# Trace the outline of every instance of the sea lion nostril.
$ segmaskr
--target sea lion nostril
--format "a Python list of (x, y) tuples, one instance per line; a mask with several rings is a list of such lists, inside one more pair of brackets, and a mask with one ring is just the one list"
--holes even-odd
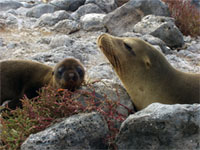
[(70, 78), (74, 78), (75, 74), (74, 73), (70, 73), (68, 75)]

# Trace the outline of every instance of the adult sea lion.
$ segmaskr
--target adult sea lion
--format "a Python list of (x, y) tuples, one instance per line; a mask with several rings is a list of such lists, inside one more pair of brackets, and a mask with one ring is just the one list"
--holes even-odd
[(9, 100), (8, 103), (8, 107), (12, 109), (16, 109), (16, 106), (21, 106), (20, 99), (26, 94), (27, 97), (30, 98), (37, 96), (37, 91), (42, 87), (46, 85), (52, 86), (56, 88), (62, 88), (70, 90), (74, 90), (80, 86), (84, 80), (85, 71), (83, 66), (78, 60), (71, 58), (67, 58), (59, 63), (53, 68), (47, 65), (36, 62), (24, 60), (8, 60), (0, 62), (0, 105), (2, 105), (5, 101)]
[(97, 43), (99, 47), (104, 54), (112, 65), (114, 69), (124, 85), (134, 104), (137, 110), (141, 110), (150, 104), (154, 102), (158, 102), (166, 104), (174, 104), (176, 103), (185, 104), (200, 103), (200, 74), (185, 73), (177, 70), (170, 65), (166, 59), (163, 54), (162, 54), (152, 46), (146, 42), (137, 38), (125, 37), (120, 38), (112, 36), (108, 34), (102, 34), (98, 39)]

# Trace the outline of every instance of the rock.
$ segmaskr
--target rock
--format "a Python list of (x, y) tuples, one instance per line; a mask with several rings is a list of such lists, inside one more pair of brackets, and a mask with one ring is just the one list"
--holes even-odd
[(107, 15), (104, 19), (105, 27), (107, 28), (108, 32), (112, 34), (117, 35), (127, 32), (131, 32), (133, 28), (133, 26), (137, 23), (145, 16), (149, 14), (151, 14), (163, 16), (168, 16), (170, 15), (168, 9), (168, 7), (160, 0), (130, 0), (130, 1), (120, 7), (116, 9), (112, 12)]
[(36, 53), (37, 54), (31, 56), (30, 59), (36, 60), (44, 63), (51, 64), (51, 65), (58, 62), (63, 59), (69, 57), (73, 57), (79, 59), (83, 64), (87, 64), (90, 62), (89, 57), (94, 59), (94, 55), (98, 54), (97, 53), (96, 49), (97, 49), (96, 43), (81, 41), (78, 39), (73, 39), (70, 37), (66, 35), (58, 35), (54, 37), (52, 37), (50, 44), (50, 46), (52, 49), (46, 52), (42, 52)]
[(26, 14), (27, 17), (33, 17), (38, 18), (42, 16), (44, 14), (48, 13), (52, 13), (58, 10), (59, 10), (56, 6), (48, 4), (39, 4), (35, 6), (30, 9)]
[(59, 9), (69, 11), (74, 11), (78, 9), (79, 7), (85, 3), (85, 0), (54, 0), (50, 2), (52, 3), (50, 4), (57, 6)]
[(64, 10), (59, 10), (61, 11), (57, 11), (53, 13), (48, 13), (41, 16), (38, 21), (37, 21), (35, 26), (38, 27), (49, 26), (53, 26), (60, 21), (66, 19), (71, 19), (70, 14)]
[(97, 14), (93, 13), (91, 14), (87, 14), (81, 17), (80, 22), (82, 24), (82, 28), (87, 31), (95, 30), (99, 30), (104, 28), (103, 19), (106, 15), (104, 14)]
[[(199, 73), (200, 67), (199, 63), (200, 61), (200, 54), (197, 55), (196, 53), (192, 53), (189, 51), (184, 51), (186, 50), (178, 52), (172, 52), (174, 53), (170, 55), (166, 55), (167, 60), (171, 63), (170, 64), (179, 70), (184, 72), (193, 73), (191, 72), (195, 73)], [(180, 56), (184, 56), (185, 57), (180, 57)], [(191, 57), (188, 57), (189, 56)], [(189, 60), (191, 61), (188, 61)]]
[(4, 42), (2, 38), (0, 38), (0, 47), (3, 47), (4, 46)]
[(112, 11), (117, 8), (117, 3), (116, 5), (115, 0), (86, 0), (85, 3), (86, 4), (93, 3), (99, 6), (101, 9), (107, 13)]
[[(95, 96), (99, 98), (101, 100), (105, 100), (105, 98), (111, 100), (115, 102), (120, 102), (121, 106), (118, 106), (116, 110), (117, 110), (118, 113), (123, 115), (124, 117), (128, 117), (130, 111), (135, 112), (134, 109), (131, 98), (129, 96), (126, 91), (121, 84), (122, 83), (115, 83), (113, 80), (103, 79), (102, 80), (93, 84), (93, 88), (95, 89)], [(104, 71), (106, 70), (103, 67)], [(119, 122), (121, 126), (121, 124), (119, 121), (118, 124)], [(118, 129), (120, 127), (119, 125)], [(103, 72), (102, 70), (101, 72)]]
[(0, 1), (0, 13), (2, 11), (6, 11), (10, 9), (16, 9), (23, 6), (20, 2), (12, 0), (8, 0), (4, 1)]
[(158, 150), (171, 149), (169, 150), (183, 149), (200, 150), (200, 117), (199, 119), (200, 113), (200, 104), (186, 105), (182, 105), (178, 104), (174, 105), (167, 105), (156, 103), (150, 105), (145, 109), (134, 114), (129, 116), (123, 123), (120, 129), (120, 132), (116, 140), (117, 145), (119, 150), (122, 149), (129, 149), (133, 150), (144, 149)]
[(84, 14), (97, 13), (103, 13), (101, 14), (106, 13), (100, 9), (96, 4), (88, 3), (90, 4), (86, 4), (84, 5), (79, 7), (76, 11), (71, 14), (71, 17), (75, 19), (75, 20), (79, 20), (81, 16), (86, 15)]
[(53, 48), (64, 46), (68, 46), (73, 44), (74, 42), (74, 40), (68, 36), (66, 35), (58, 35), (53, 38), (52, 39), (50, 43), (50, 47)]
[(65, 34), (70, 34), (79, 30), (80, 29), (80, 25), (77, 21), (66, 19), (61, 21), (60, 21), (50, 30)]
[(103, 118), (102, 116), (101, 116), (97, 113), (90, 113), (86, 114), (83, 114), (75, 115), (65, 119), (65, 120), (50, 127), (45, 130), (35, 134), (30, 135), (28, 139), (22, 144), (21, 149), (22, 150), (40, 150), (38, 149), (45, 150), (50, 150), (83, 149), (105, 149), (106, 145), (103, 143), (103, 139), (105, 138), (108, 133), (108, 129), (107, 124)]
[(15, 27), (12, 25), (17, 25), (19, 20), (16, 16), (10, 13), (4, 12), (6, 13), (2, 12), (4, 13), (0, 13), (0, 24), (1, 28), (6, 27), (7, 29), (8, 26), (12, 28)]
[(134, 26), (133, 30), (134, 32), (138, 32), (142, 34), (150, 34), (161, 39), (162, 40), (170, 47), (181, 47), (184, 43), (183, 35), (176, 26), (174, 22), (174, 19), (169, 17), (159, 16), (151, 15), (147, 15), (149, 16), (146, 16), (139, 22)]
[(29, 8), (21, 7), (16, 10), (15, 11), (17, 15), (26, 16), (26, 13), (31, 9)]

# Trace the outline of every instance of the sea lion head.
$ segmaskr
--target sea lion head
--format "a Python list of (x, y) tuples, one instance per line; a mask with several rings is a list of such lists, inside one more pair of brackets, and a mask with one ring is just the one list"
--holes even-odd
[(152, 69), (154, 64), (158, 64), (160, 62), (158, 62), (160, 58), (158, 57), (163, 57), (161, 53), (149, 44), (146, 42), (137, 38), (128, 37), (124, 37), (120, 38), (121, 37), (115, 37), (108, 34), (102, 34), (98, 39), (97, 43), (99, 47), (104, 54), (112, 65), (119, 76), (122, 76), (127, 73), (130, 72), (130, 74), (134, 74), (138, 72), (145, 72)]
[(84, 80), (85, 72), (83, 65), (77, 60), (73, 58), (68, 58), (66, 59), (65, 59), (56, 65), (53, 72), (54, 78), (54, 84), (57, 88), (61, 88), (66, 89), (73, 91), (77, 88), (82, 84)]
[(152, 46), (146, 42), (137, 38), (129, 37), (118, 37), (112, 36), (108, 34), (101, 34), (98, 39), (97, 42), (100, 49), (107, 58), (115, 70), (132, 99), (140, 99), (141, 101), (138, 100), (137, 106), (141, 108), (145, 104), (139, 104), (143, 99), (146, 100), (151, 93), (153, 89), (159, 91), (162, 84), (160, 84), (165, 78), (168, 73), (171, 69), (170, 65), (161, 53), (156, 49)]

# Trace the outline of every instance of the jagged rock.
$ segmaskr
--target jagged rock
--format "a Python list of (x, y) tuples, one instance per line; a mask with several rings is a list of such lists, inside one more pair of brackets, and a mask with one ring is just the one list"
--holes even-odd
[(48, 13), (52, 13), (58, 10), (59, 10), (56, 6), (49, 4), (39, 4), (35, 6), (30, 9), (26, 14), (27, 17), (33, 17), (38, 18), (42, 16), (44, 14)]
[(65, 119), (65, 120), (50, 127), (45, 130), (35, 134), (30, 135), (28, 139), (22, 144), (21, 149), (22, 150), (54, 150), (75, 149), (105, 149), (106, 145), (103, 143), (103, 139), (105, 138), (108, 133), (108, 129), (107, 124), (103, 117), (101, 116), (97, 113), (90, 113), (86, 114), (83, 114), (75, 115)]
[(183, 35), (176, 26), (174, 22), (174, 19), (169, 17), (159, 16), (151, 15), (147, 15), (149, 16), (146, 16), (139, 22), (134, 26), (133, 30), (134, 32), (138, 32), (142, 34), (150, 34), (161, 39), (162, 40), (170, 47), (181, 47), (184, 43)]
[(10, 9), (16, 9), (23, 6), (20, 2), (12, 0), (7, 0), (9, 1), (0, 1), (0, 11), (6, 11)]
[(121, 34), (125, 32), (130, 32), (133, 30), (133, 26), (137, 23), (145, 16), (151, 14), (163, 16), (170, 16), (168, 8), (161, 0), (130, 0), (130, 1), (120, 7), (116, 9), (112, 12), (107, 15), (104, 20), (105, 24), (106, 29), (107, 27), (108, 32), (112, 34), (117, 35)]
[(92, 3), (93, 3), (99, 6), (103, 11), (107, 12), (107, 13), (112, 11), (117, 8), (117, 3), (116, 5), (115, 0), (86, 0), (85, 3), (85, 4)]
[(49, 26), (53, 26), (60, 21), (66, 19), (71, 19), (71, 17), (69, 13), (64, 10), (59, 10), (61, 11), (57, 11), (53, 13), (50, 13), (42, 15), (36, 23), (36, 25), (34, 26), (38, 27)]
[(145, 109), (134, 114), (129, 116), (123, 123), (120, 129), (120, 132), (117, 138), (116, 142), (119, 150), (122, 149), (129, 149), (133, 150), (144, 149), (159, 150), (168, 149), (172, 150), (181, 149), (185, 149), (200, 150), (200, 117), (199, 119), (200, 113), (200, 104), (186, 105), (182, 105), (178, 104), (174, 105), (166, 105), (158, 103), (155, 103), (150, 105)]
[(103, 19), (106, 15), (104, 14), (99, 14), (94, 13), (90, 14), (87, 14), (81, 17), (80, 22), (82, 24), (82, 28), (87, 31), (95, 30), (99, 30), (104, 28)]
[[(6, 13), (8, 12), (4, 13), (0, 13), (1, 25), (3, 27), (8, 27), (8, 26), (12, 28), (13, 28), (14, 25), (18, 24), (18, 18), (14, 15), (10, 13)], [(7, 26), (4, 26), (5, 25)]]
[(104, 14), (105, 12), (99, 8), (100, 7), (95, 4), (89, 3), (90, 4), (86, 4), (84, 5), (79, 7), (76, 11), (71, 14), (71, 17), (75, 19), (76, 20), (80, 19), (80, 17), (86, 14), (95, 13), (100, 13)]
[(78, 9), (79, 7), (85, 3), (85, 0), (54, 0), (50, 2), (52, 3), (50, 4), (57, 6), (59, 9), (69, 11), (74, 11)]
[(26, 13), (31, 9), (29, 8), (21, 7), (17, 9), (16, 8), (15, 13), (18, 15), (26, 16)]
[(65, 34), (70, 34), (79, 30), (80, 29), (80, 25), (77, 21), (66, 19), (61, 21), (60, 21), (50, 30)]
[(52, 39), (50, 43), (50, 47), (53, 48), (64, 46), (68, 46), (73, 44), (75, 41), (73, 39), (66, 35), (60, 35), (56, 36)]

